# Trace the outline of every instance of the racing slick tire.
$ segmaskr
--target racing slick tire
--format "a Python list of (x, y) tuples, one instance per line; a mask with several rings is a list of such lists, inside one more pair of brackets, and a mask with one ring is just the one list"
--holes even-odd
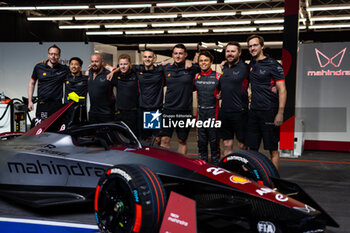
[(264, 155), (258, 152), (254, 151), (237, 151), (239, 152), (234, 152), (222, 158), (219, 163), (219, 166), (231, 171), (239, 174), (245, 177), (255, 181), (266, 186), (273, 188), (274, 186), (272, 181), (270, 177), (275, 177), (279, 178), (279, 174), (277, 170), (269, 159)]
[(140, 165), (119, 165), (113, 167), (106, 172), (100, 179), (97, 186), (95, 196), (95, 213), (97, 222), (100, 232), (107, 233), (124, 232), (131, 233), (155, 232), (158, 230), (166, 203), (166, 195), (161, 181), (157, 175), (148, 168)]

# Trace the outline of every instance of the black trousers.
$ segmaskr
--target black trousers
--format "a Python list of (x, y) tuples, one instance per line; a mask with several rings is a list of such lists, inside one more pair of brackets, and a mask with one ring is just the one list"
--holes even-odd
[[(207, 161), (208, 163), (208, 143), (209, 143), (211, 151), (211, 162), (215, 164), (217, 164), (219, 159), (220, 148), (219, 144), (219, 140), (217, 136), (217, 129), (213, 127), (211, 128), (212, 127), (207, 128), (201, 127), (202, 128), (198, 128), (198, 148), (200, 156), (201, 159)], [(211, 118), (215, 120), (216, 118), (217, 113), (216, 108), (212, 108), (214, 109), (199, 109), (198, 112), (198, 120), (204, 121)]]

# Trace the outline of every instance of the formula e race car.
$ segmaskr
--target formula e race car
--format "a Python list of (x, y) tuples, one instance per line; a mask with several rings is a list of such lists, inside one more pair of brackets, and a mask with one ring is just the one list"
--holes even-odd
[(73, 122), (80, 114), (64, 115), (77, 106), (72, 101), (43, 122), (22, 135), (7, 133), (0, 135), (0, 195), (32, 207), (43, 207), (66, 204), (89, 202), (95, 201), (94, 207), (98, 226), (101, 232), (157, 232), (162, 222), (162, 217), (170, 192), (174, 192), (194, 200), (196, 204), (197, 226), (199, 232), (255, 232), (263, 233), (272, 232), (324, 232), (327, 225), (337, 227), (338, 225), (323, 209), (296, 184), (278, 178), (278, 173), (271, 163), (264, 155), (251, 151), (244, 151), (233, 153), (221, 159), (219, 167), (200, 160), (187, 157), (171, 151), (141, 143), (123, 122), (79, 125)]

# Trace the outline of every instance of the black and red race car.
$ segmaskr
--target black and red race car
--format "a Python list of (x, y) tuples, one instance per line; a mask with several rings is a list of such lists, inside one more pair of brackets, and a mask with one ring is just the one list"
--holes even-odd
[(326, 226), (338, 227), (337, 223), (307, 194), (296, 184), (280, 179), (278, 173), (271, 163), (264, 155), (251, 151), (236, 152), (223, 158), (217, 166), (164, 149), (141, 143), (124, 123), (84, 124), (75, 124), (79, 119), (76, 103), (71, 102), (42, 123), (21, 136), (17, 134), (5, 133), (1, 135), (0, 150), (0, 195), (33, 207), (39, 207), (95, 201), (94, 207), (98, 226), (101, 232), (158, 232), (169, 193), (172, 191), (195, 200), (198, 220), (198, 231), (203, 232), (231, 232), (257, 232), (261, 233), (272, 232), (325, 232)]

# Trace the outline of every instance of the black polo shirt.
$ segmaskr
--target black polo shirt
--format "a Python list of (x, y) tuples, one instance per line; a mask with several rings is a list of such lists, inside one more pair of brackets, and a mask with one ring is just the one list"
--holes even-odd
[(187, 111), (192, 110), (192, 101), (193, 84), (194, 78), (196, 73), (200, 72), (199, 66), (194, 63), (190, 69), (185, 69), (185, 63), (177, 65), (175, 64), (164, 66), (165, 84), (167, 87), (164, 106), (165, 109)]
[(244, 109), (248, 109), (248, 91), (247, 93), (248, 85), (248, 65), (244, 62), (240, 60), (239, 62), (229, 67), (228, 63), (225, 64), (223, 70), (219, 83), (219, 88), (221, 91), (221, 95), (222, 101), (221, 106), (221, 110), (225, 112), (236, 112), (241, 111)]
[(153, 69), (146, 70), (144, 65), (134, 65), (133, 68), (137, 76), (139, 84), (140, 89), (139, 100), (139, 107), (146, 109), (158, 109), (162, 108), (163, 104), (163, 97), (164, 77), (163, 66), (154, 66)]
[(113, 91), (113, 86), (112, 82), (108, 81), (105, 77), (111, 72), (104, 68), (101, 73), (99, 73), (93, 80), (93, 73), (91, 69), (89, 72), (88, 89), (90, 101), (90, 108), (89, 112), (93, 114), (115, 114), (114, 104), (115, 106), (115, 99)]
[(251, 109), (258, 110), (263, 110), (278, 109), (279, 101), (277, 93), (271, 92), (272, 88), (276, 86), (276, 82), (283, 81), (285, 80), (282, 66), (274, 59), (266, 55), (266, 58), (258, 61), (252, 60), (249, 65), (249, 79), (250, 77), (252, 95), (251, 102)]
[(211, 69), (205, 73), (203, 72), (198, 73), (195, 77), (194, 86), (197, 91), (197, 93), (198, 107), (202, 109), (212, 109), (217, 107), (218, 105), (218, 101), (216, 97), (218, 93), (218, 89), (217, 88), (219, 84), (220, 77), (219, 73), (215, 72)]
[(70, 102), (67, 99), (69, 93), (74, 92), (78, 95), (86, 98), (88, 89), (88, 78), (90, 77), (83, 75), (77, 76), (73, 76), (70, 72), (69, 74), (67, 74), (65, 81), (65, 97), (64, 102), (66, 103)]
[(118, 72), (113, 75), (112, 83), (117, 87), (116, 102), (116, 109), (121, 110), (137, 110), (138, 106), (138, 95), (139, 89), (137, 77), (135, 72), (131, 71), (131, 72), (124, 74)]
[(58, 101), (56, 102), (62, 101), (63, 93), (63, 83), (66, 76), (69, 72), (69, 68), (65, 65), (59, 63), (55, 64), (52, 68), (47, 64), (48, 60), (46, 63), (38, 63), (34, 68), (31, 79), (38, 81), (38, 89), (37, 93), (39, 101)]

